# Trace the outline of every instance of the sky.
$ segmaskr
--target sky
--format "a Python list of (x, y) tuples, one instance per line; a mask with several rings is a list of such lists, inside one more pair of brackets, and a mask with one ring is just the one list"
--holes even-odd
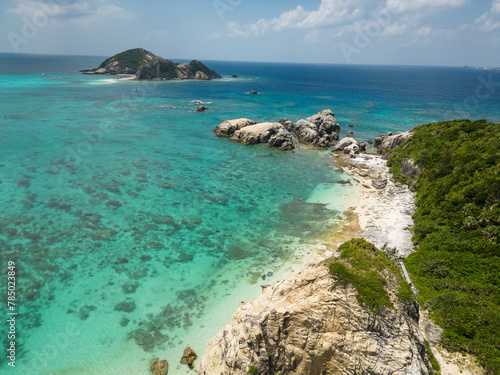
[(356, 64), (475, 66), (500, 66), (500, 0), (68, 0), (0, 0), (0, 52), (110, 56), (131, 48), (141, 47), (165, 58), (179, 59), (314, 63)]

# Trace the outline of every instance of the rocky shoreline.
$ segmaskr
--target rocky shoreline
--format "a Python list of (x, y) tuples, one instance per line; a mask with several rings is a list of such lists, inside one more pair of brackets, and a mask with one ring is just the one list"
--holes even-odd
[[(403, 277), (411, 286), (411, 280), (401, 260), (409, 256), (414, 250), (410, 229), (413, 225), (412, 216), (415, 211), (415, 193), (406, 185), (395, 181), (386, 164), (387, 155), (381, 154), (402, 143), (413, 134), (407, 133), (387, 133), (376, 138), (374, 142), (376, 149), (366, 153), (366, 145), (348, 137), (339, 141), (331, 153), (338, 169), (351, 175), (350, 182), (360, 198), (345, 214), (348, 218), (341, 229), (329, 236), (320, 239), (321, 244), (312, 249), (303, 261), (301, 269), (293, 271), (286, 277), (273, 285), (262, 285), (262, 294), (248, 303), (242, 302), (229, 323), (208, 343), (201, 359), (198, 375), (219, 374), (235, 375), (252, 374), (351, 374), (362, 373), (385, 374), (433, 374), (429, 351), (425, 348), (429, 343), (441, 367), (441, 375), (459, 372), (465, 375), (482, 374), (481, 369), (468, 357), (459, 361), (438, 345), (442, 330), (428, 320), (426, 312), (419, 312), (418, 303), (401, 301), (397, 283), (390, 281), (386, 288), (395, 309), (383, 309), (376, 313), (361, 305), (357, 297), (358, 291), (350, 284), (340, 286), (327, 267), (335, 259), (339, 259), (341, 244), (354, 238), (363, 238), (382, 250), (403, 269)], [(275, 123), (256, 123), (248, 119), (240, 119), (225, 121), (214, 129), (216, 135), (246, 144), (268, 143), (271, 148), (273, 140), (285, 138), (294, 146), (296, 142), (305, 143), (296, 125), (302, 121), (316, 126), (316, 134), (305, 144), (317, 148), (326, 148), (326, 143), (317, 142), (323, 136), (312, 118), (333, 117), (333, 112), (328, 110), (294, 124), (285, 119)], [(414, 179), (420, 171), (410, 161), (403, 167)], [(294, 147), (285, 147), (281, 150), (290, 150)]]

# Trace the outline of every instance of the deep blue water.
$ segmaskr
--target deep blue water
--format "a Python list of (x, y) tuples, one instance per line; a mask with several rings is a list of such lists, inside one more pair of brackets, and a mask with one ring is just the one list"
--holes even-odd
[[(212, 129), (225, 119), (247, 117), (257, 121), (275, 121), (283, 117), (298, 121), (328, 107), (335, 112), (344, 137), (351, 128), (358, 140), (369, 140), (386, 131), (405, 131), (423, 123), (462, 117), (500, 121), (500, 72), (460, 68), (281, 64), (204, 61), (210, 67), (222, 74), (224, 79), (205, 82), (130, 82), (78, 74), (79, 70), (98, 66), (105, 57), (0, 54), (0, 254), (3, 271), (12, 260), (17, 266), (17, 368), (9, 369), (5, 357), (0, 358), (0, 372), (50, 374), (107, 374), (116, 373), (147, 374), (151, 359), (164, 356), (172, 364), (168, 374), (183, 374), (189, 372), (177, 364), (184, 347), (190, 344), (200, 356), (207, 341), (227, 322), (241, 300), (249, 300), (260, 292), (259, 284), (274, 282), (343, 219), (343, 212), (356, 198), (357, 191), (352, 186), (331, 183), (349, 178), (335, 168), (327, 152), (297, 149), (293, 154), (272, 150), (263, 145), (245, 146), (214, 136)], [(192, 100), (203, 100), (210, 111), (198, 114)], [(258, 90), (260, 95), (246, 95), (251, 90)]]

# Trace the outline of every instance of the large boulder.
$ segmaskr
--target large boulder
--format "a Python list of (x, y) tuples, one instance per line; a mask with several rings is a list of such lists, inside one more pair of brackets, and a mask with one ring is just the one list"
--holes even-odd
[(387, 132), (379, 136), (374, 139), (374, 146), (375, 148), (379, 148), (383, 141), (390, 136), (394, 135), (393, 134), (392, 132)]
[(361, 143), (355, 140), (354, 138), (350, 137), (346, 137), (339, 141), (332, 150), (334, 152), (342, 152), (351, 156), (353, 156), (365, 151), (366, 147), (365, 143)]
[(398, 146), (404, 142), (411, 137), (412, 133), (408, 131), (403, 133), (399, 132), (392, 135), (390, 135), (384, 138), (382, 142), (378, 148), (378, 154), (382, 154), (389, 150)]
[(154, 375), (166, 375), (168, 372), (168, 364), (167, 360), (156, 360), (150, 367), (151, 373)]
[(220, 137), (229, 137), (233, 135), (236, 131), (241, 129), (244, 127), (256, 124), (256, 122), (246, 118), (241, 118), (239, 119), (227, 120), (223, 122), (214, 129), (215, 134)]
[[(326, 265), (317, 265), (271, 286), (264, 287), (263, 294), (249, 303), (242, 302), (228, 325), (221, 330), (208, 344), (202, 358), (198, 375), (243, 375), (254, 373), (266, 375), (283, 374), (293, 375), (352, 374), (397, 374), (428, 375), (433, 373), (427, 357), (424, 340), (417, 323), (406, 311), (404, 306), (395, 302), (395, 308), (383, 308), (376, 314), (358, 302), (356, 289), (350, 284), (342, 285), (335, 276), (331, 275)], [(393, 298), (398, 292), (396, 286), (390, 286)]]
[(278, 132), (269, 139), (269, 147), (276, 148), (277, 148), (283, 151), (289, 151), (294, 149), (295, 148), (292, 134), (291, 134), (286, 130), (279, 130)]
[(197, 355), (189, 346), (185, 348), (183, 355), (180, 362), (183, 364), (187, 364), (192, 370), (194, 367), (194, 361), (197, 357)]
[[(246, 145), (252, 145), (262, 143), (268, 143), (272, 138), (281, 137), (279, 138), (286, 137), (286, 134), (290, 134), (286, 130), (284, 126), (278, 123), (267, 122), (263, 123), (259, 123), (254, 125), (246, 126), (236, 131), (231, 138), (231, 140), (239, 142)], [(280, 146), (286, 141), (281, 142), (275, 139), (274, 143)]]
[(300, 120), (294, 125), (293, 129), (299, 141), (307, 145), (319, 148), (329, 148), (335, 140), (338, 140), (338, 132), (340, 131), (340, 127), (337, 122), (332, 111), (328, 109), (320, 112), (304, 120)]

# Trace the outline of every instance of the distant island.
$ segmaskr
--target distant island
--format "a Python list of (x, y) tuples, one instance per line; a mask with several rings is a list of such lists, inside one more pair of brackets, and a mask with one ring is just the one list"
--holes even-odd
[(220, 74), (210, 69), (202, 63), (196, 60), (193, 60), (186, 64), (177, 63), (154, 54), (142, 48), (135, 48), (117, 54), (103, 61), (98, 68), (79, 71), (85, 74), (113, 75), (124, 74), (135, 75), (138, 80), (150, 80), (154, 79), (163, 80), (191, 79), (196, 80), (209, 80), (215, 78), (221, 78)]

